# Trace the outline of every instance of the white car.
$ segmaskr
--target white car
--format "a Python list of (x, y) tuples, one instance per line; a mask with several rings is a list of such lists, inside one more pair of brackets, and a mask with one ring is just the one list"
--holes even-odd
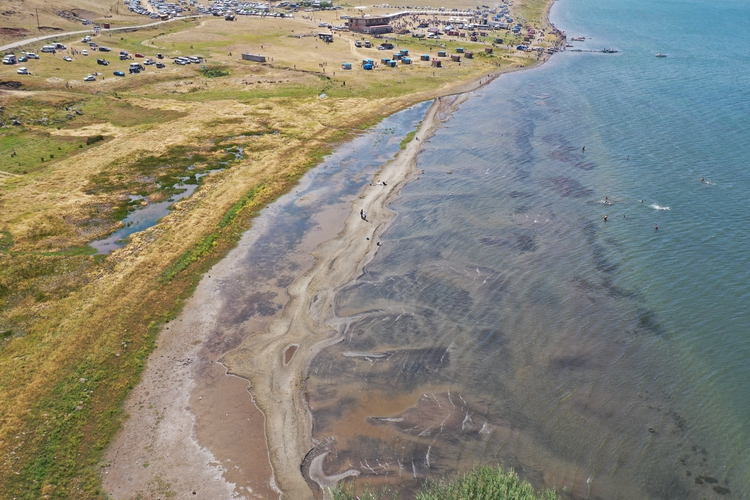
[(25, 54), (28, 59), (39, 59), (39, 55), (35, 54), (37, 53), (30, 52)]
[(86, 50), (82, 50), (82, 52), (81, 52), (83, 56), (88, 56), (88, 51)]
[(74, 59), (70, 58), (72, 57), (67, 56), (63, 57), (63, 60), (69, 62), (70, 62)]
[(91, 37), (89, 36), (85, 36), (82, 40), (83, 43), (89, 42), (91, 39)]
[(93, 75), (87, 75), (83, 80), (88, 82), (89, 81), (96, 81), (96, 77)]
[(17, 70), (17, 72), (18, 74), (23, 75), (29, 75), (30, 73), (26, 67), (22, 67)]

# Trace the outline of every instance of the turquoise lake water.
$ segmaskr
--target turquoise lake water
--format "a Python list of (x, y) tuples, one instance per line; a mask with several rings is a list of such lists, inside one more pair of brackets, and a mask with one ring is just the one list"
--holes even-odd
[(337, 314), (347, 320), (347, 341), (324, 351), (313, 363), (308, 384), (317, 440), (331, 439), (325, 472), (331, 474), (355, 467), (364, 483), (397, 485), (407, 493), (424, 479), (448, 475), (481, 463), (510, 466), (535, 483), (564, 489), (571, 498), (750, 498), (750, 230), (750, 149), (747, 145), (750, 128), (750, 1), (560, 0), (553, 8), (550, 19), (569, 36), (588, 37), (574, 46), (584, 49), (616, 48), (617, 54), (564, 52), (538, 68), (503, 76), (465, 102), (427, 144), (418, 161), (420, 179), (408, 185), (391, 208), (400, 214), (384, 236), (378, 255), (361, 276), (339, 295)]

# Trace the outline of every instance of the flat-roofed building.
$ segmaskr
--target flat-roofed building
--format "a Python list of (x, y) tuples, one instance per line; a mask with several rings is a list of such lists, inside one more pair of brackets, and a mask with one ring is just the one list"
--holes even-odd
[(380, 34), (393, 32), (393, 28), (388, 24), (394, 16), (386, 16), (382, 17), (370, 17), (352, 18), (348, 19), (347, 27), (351, 31), (369, 34)]

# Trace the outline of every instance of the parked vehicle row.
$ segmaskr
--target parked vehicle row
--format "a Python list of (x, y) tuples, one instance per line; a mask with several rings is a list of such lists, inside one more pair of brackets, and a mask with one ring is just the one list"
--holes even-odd
[[(160, 53), (156, 54), (157, 60), (150, 58), (141, 53), (136, 53), (131, 56), (127, 51), (121, 50), (118, 57), (122, 60), (144, 59), (142, 62), (131, 62), (128, 69), (129, 74), (136, 74), (146, 70), (146, 66), (154, 66), (159, 69), (166, 68), (165, 64), (161, 61), (166, 57)], [(3, 64), (13, 65), (33, 59), (40, 59), (39, 55), (33, 52), (23, 52), (21, 56), (11, 53), (6, 54), (3, 58)], [(175, 57), (174, 62), (179, 65), (196, 64), (203, 62), (203, 58), (199, 56)], [(42, 47), (41, 52), (54, 54), (59, 50), (64, 50), (68, 48), (63, 44), (57, 42)], [(90, 35), (82, 38), (82, 43), (88, 43), (89, 48), (103, 52), (112, 52), (111, 48), (98, 45), (91, 41)], [(82, 79), (87, 82), (96, 81), (99, 74), (95, 72), (87, 75)], [(28, 67), (19, 67), (16, 73), (20, 75), (32, 75)], [(78, 51), (74, 48), (69, 52), (73, 55), (79, 54), (85, 57), (89, 55), (88, 49)], [(97, 65), (104, 66), (109, 66), (111, 62), (101, 57), (96, 58)], [(62, 59), (66, 62), (74, 62), (74, 58), (70, 55), (65, 55)], [(117, 70), (112, 73), (118, 77), (124, 77), (127, 73)]]
[(202, 58), (197, 56), (192, 56), (188, 57), (178, 57), (174, 59), (174, 63), (180, 65), (185, 65), (193, 63), (194, 64), (198, 64), (202, 62)]

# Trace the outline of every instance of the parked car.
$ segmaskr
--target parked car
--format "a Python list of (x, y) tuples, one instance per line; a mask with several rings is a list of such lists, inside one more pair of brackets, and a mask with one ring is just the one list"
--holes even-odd
[(84, 78), (84, 81), (96, 81), (96, 77), (93, 75), (89, 75)]
[(156, 65), (156, 69), (157, 68), (161, 69), (166, 67), (165, 66), (163, 63), (157, 63)]
[(103, 46), (101, 46), (100, 48), (99, 46), (99, 51), (106, 52), (111, 52), (111, 49), (107, 47)]
[(109, 65), (109, 61), (105, 60), (106, 59), (101, 59), (97, 58), (97, 64), (107, 66), (105, 65)]
[(28, 58), (24, 56), (22, 56), (18, 58), (18, 62), (20, 63), (23, 62), (27, 62), (28, 60)]
[(144, 55), (140, 53), (136, 53), (135, 56), (137, 58), (142, 58), (146, 57)]
[(82, 52), (81, 52), (83, 56), (88, 56), (88, 51), (86, 50), (82, 50)]
[(124, 77), (125, 75), (125, 73), (121, 71), (115, 71), (112, 73), (116, 76)]
[(83, 43), (89, 42), (91, 39), (91, 37), (89, 36), (85, 36), (82, 40)]
[(46, 53), (56, 53), (56, 50), (54, 46), (48, 45), (42, 47), (41, 52)]
[(36, 53), (30, 52), (25, 54), (28, 59), (39, 59), (39, 57)]
[(163, 59), (164, 57), (162, 53), (157, 53), (157, 58), (159, 59)]
[(65, 56), (64, 55), (63, 60), (68, 62), (72, 62), (74, 60), (69, 56)]
[(17, 59), (15, 55), (13, 54), (9, 54), (3, 57), (3, 64), (10, 65), (16, 64), (17, 63)]
[(17, 70), (17, 72), (18, 74), (23, 75), (29, 75), (30, 73), (26, 67), (22, 67)]
[(144, 65), (154, 65), (157, 63), (153, 60), (151, 59), (147, 59), (144, 61)]

